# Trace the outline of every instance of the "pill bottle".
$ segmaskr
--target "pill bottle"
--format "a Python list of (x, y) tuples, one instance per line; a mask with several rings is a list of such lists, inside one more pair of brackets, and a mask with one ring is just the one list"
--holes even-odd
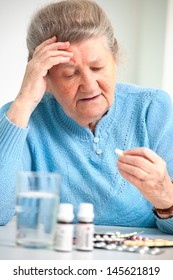
[(88, 251), (92, 251), (93, 249), (93, 245), (94, 225), (93, 220), (94, 216), (93, 205), (89, 203), (80, 203), (77, 218), (78, 218), (78, 222), (76, 226), (76, 248), (77, 250)]
[(68, 252), (72, 250), (73, 242), (73, 233), (74, 229), (73, 220), (74, 216), (73, 211), (73, 205), (69, 203), (60, 203), (59, 208), (58, 214), (56, 227), (55, 240), (54, 249), (58, 251), (61, 251)]

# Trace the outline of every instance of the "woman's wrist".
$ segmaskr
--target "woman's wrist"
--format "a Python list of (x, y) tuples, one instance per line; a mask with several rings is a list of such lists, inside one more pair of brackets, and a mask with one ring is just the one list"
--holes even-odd
[(10, 121), (17, 126), (21, 127), (22, 128), (26, 128), (28, 125), (29, 119), (33, 111), (33, 104), (30, 104), (30, 102), (28, 100), (21, 96), (17, 96), (15, 100), (12, 104), (7, 113), (7, 116)]
[[(172, 199), (169, 203), (170, 206), (166, 208), (164, 208), (154, 207), (153, 211), (159, 218), (163, 219), (167, 219), (173, 217), (173, 201)], [(173, 179), (169, 177), (169, 180), (171, 184), (170, 187), (171, 189), (173, 186)], [(171, 199), (171, 194), (170, 197)]]
[(160, 219), (165, 219), (173, 217), (173, 204), (171, 207), (164, 209), (154, 208), (154, 213), (156, 213), (158, 217), (162, 218)]

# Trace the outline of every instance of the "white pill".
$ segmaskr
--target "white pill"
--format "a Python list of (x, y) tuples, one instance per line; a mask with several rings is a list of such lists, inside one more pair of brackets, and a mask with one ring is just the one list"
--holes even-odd
[(115, 149), (115, 153), (120, 156), (123, 156), (123, 151), (119, 149)]

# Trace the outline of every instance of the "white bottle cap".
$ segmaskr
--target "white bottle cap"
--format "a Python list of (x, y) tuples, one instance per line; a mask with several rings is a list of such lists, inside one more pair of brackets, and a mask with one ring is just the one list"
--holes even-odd
[(92, 222), (94, 217), (93, 204), (89, 203), (80, 203), (79, 208), (78, 214), (78, 218), (80, 221), (87, 222)]
[(59, 206), (58, 217), (58, 221), (68, 222), (72, 222), (74, 217), (73, 210), (73, 205), (69, 203), (60, 203)]

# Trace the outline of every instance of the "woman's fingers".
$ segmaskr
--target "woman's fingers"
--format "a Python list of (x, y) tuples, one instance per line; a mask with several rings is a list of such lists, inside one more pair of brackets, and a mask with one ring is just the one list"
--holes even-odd
[(57, 42), (56, 36), (49, 39), (41, 43), (36, 49), (31, 60), (28, 62), (25, 73), (22, 83), (19, 95), (18, 94), (18, 98), (22, 104), (22, 97), (26, 100), (31, 104), (29, 113), (32, 113), (35, 108), (42, 98), (44, 94), (47, 87), (47, 81), (46, 77), (48, 72), (52, 67), (61, 63), (65, 63), (69, 62), (69, 61), (74, 54), (68, 51), (67, 50), (70, 44), (69, 42)]
[(70, 57), (66, 56), (56, 56), (54, 57), (49, 57), (44, 60), (43, 61), (38, 63), (38, 66), (39, 70), (38, 70), (41, 74), (42, 77), (45, 77), (46, 76), (48, 71), (54, 66), (62, 63), (66, 63), (70, 61)]
[(127, 155), (136, 156), (140, 156), (147, 159), (152, 162), (156, 162), (160, 161), (161, 158), (154, 152), (151, 150), (145, 147), (140, 147), (138, 148), (130, 149), (122, 152), (124, 153), (122, 154)]
[(117, 165), (120, 170), (129, 174), (141, 180), (153, 179), (155, 180), (159, 179), (163, 177), (166, 169), (166, 165), (164, 161), (156, 154), (152, 151), (148, 149), (144, 148), (138, 148), (126, 151), (123, 152), (123, 156), (118, 157)]
[[(70, 59), (73, 55), (73, 53), (71, 52), (69, 52), (53, 50), (51, 51), (52, 50), (48, 51), (47, 51), (42, 54), (42, 56), (36, 58), (39, 62), (43, 62), (47, 60), (46, 59), (52, 58), (52, 59), (57, 57), (62, 58), (66, 58), (70, 60)], [(61, 63), (61, 59), (60, 59), (60, 61)]]
[(139, 189), (141, 192), (141, 188), (140, 184), (141, 186), (140, 180), (136, 177), (132, 175), (131, 175), (128, 173), (124, 171), (120, 170), (120, 172), (121, 176), (134, 186), (136, 186), (138, 190)]
[(40, 57), (38, 56), (42, 55), (42, 53), (52, 50), (65, 50), (69, 48), (70, 44), (69, 42), (58, 42), (55, 40), (50, 40), (53, 38), (49, 39), (43, 42), (38, 46), (36, 48), (34, 52), (33, 57), (36, 56)]
[(126, 163), (126, 162), (119, 159), (117, 163), (117, 165), (120, 171), (123, 172), (124, 172), (137, 178), (141, 180), (146, 180), (147, 176), (153, 173), (151, 171), (150, 173), (150, 168), (146, 166), (148, 165), (146, 164), (144, 169), (143, 165), (142, 167), (136, 164), (137, 165), (135, 165), (129, 161), (129, 163)]
[(133, 168), (135, 170), (138, 168), (149, 174), (153, 172), (153, 163), (149, 160), (141, 156), (132, 155), (128, 155), (124, 154), (124, 156), (119, 157), (118, 160), (119, 167), (123, 167), (130, 171), (131, 169), (133, 172)]
[(31, 65), (36, 71), (38, 74), (40, 71), (41, 76), (44, 77), (46, 76), (48, 70), (52, 68), (52, 67), (61, 63), (66, 63), (70, 60), (73, 55), (73, 53), (65, 50), (70, 46), (70, 42), (57, 42), (55, 41), (56, 37), (54, 38), (55, 37), (52, 38), (47, 40), (39, 45), (36, 49), (34, 53), (33, 57), (30, 62)]
[(152, 203), (155, 207), (159, 208), (166, 207), (170, 205), (173, 199), (173, 190), (170, 178), (166, 168), (166, 164), (164, 160), (151, 150), (144, 148), (136, 148), (127, 151), (123, 151), (123, 155), (118, 158), (117, 165), (120, 173), (124, 178), (138, 189), (139, 189), (146, 199)]
[(44, 41), (39, 45), (35, 48), (35, 53), (34, 51), (35, 55), (39, 50), (44, 48), (44, 47), (52, 44), (58, 41), (57, 40), (57, 39), (54, 35), (53, 37), (48, 39)]

